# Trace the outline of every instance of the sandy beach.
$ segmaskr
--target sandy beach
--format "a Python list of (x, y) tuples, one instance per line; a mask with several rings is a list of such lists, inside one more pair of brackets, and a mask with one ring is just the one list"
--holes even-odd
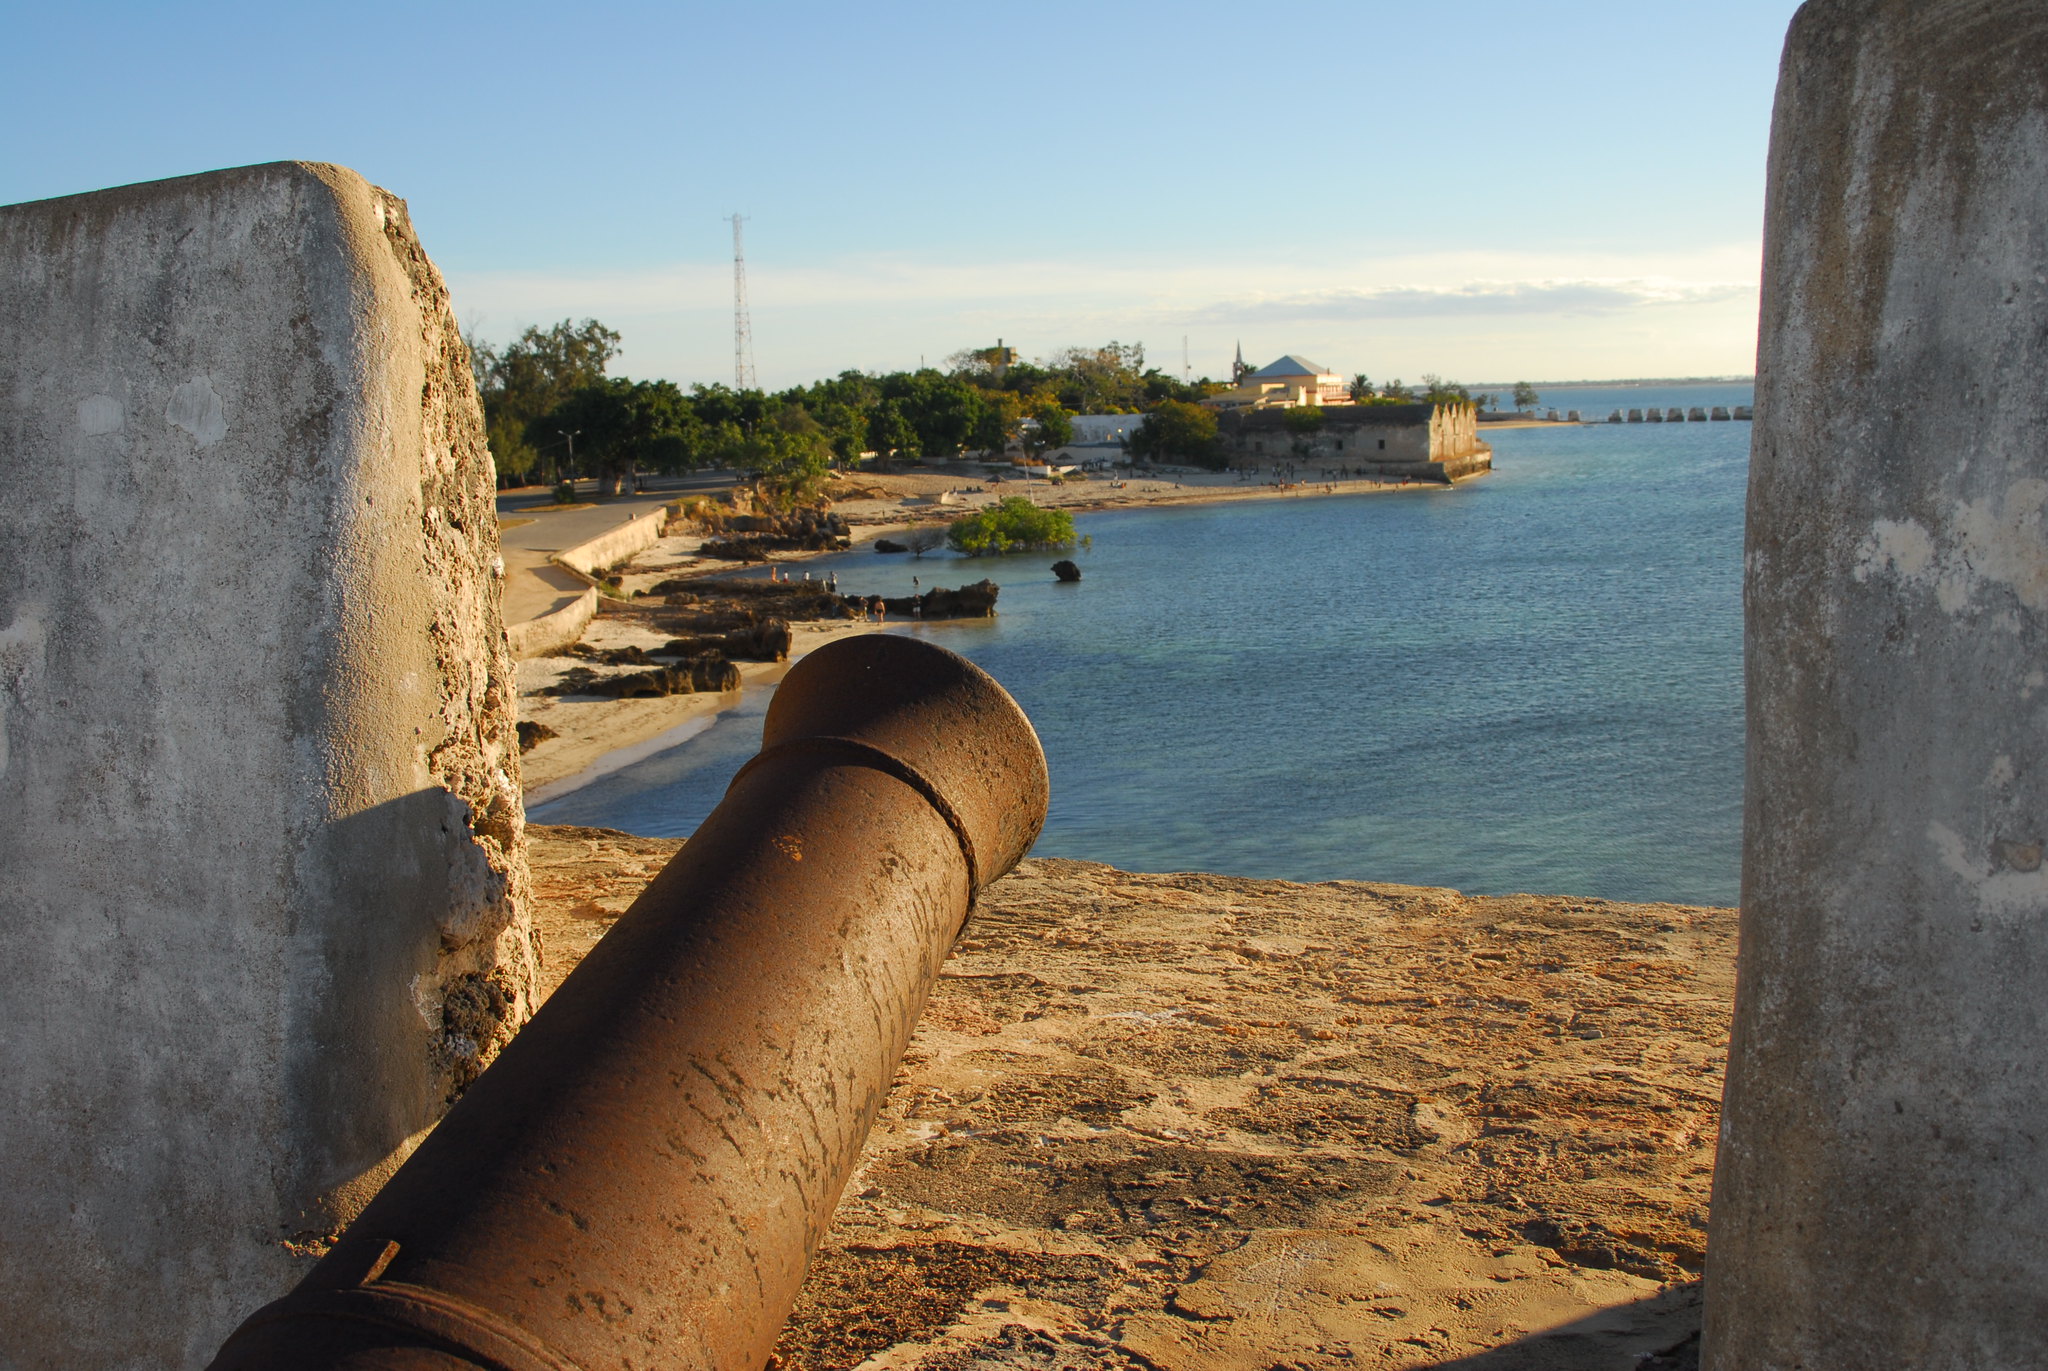
[[(1732, 983), (1736, 911), (1545, 896), (1468, 897), (1451, 890), (1356, 882), (1309, 884), (1188, 874), (1143, 875), (1085, 862), (1032, 859), (985, 892), (939, 981), (776, 1355), (784, 1371), (951, 1371), (995, 1367), (1244, 1371), (1451, 1367), (1482, 1371), (1630, 1371), (1691, 1366)], [(680, 845), (596, 828), (529, 829), (547, 990), (593, 946)]]
[[(1348, 479), (1277, 485), (1222, 472), (1188, 469), (1142, 477), (1050, 483), (1042, 479), (989, 481), (977, 464), (896, 474), (860, 474), (836, 483), (832, 509), (852, 527), (855, 550), (919, 524), (942, 524), (1014, 493), (1082, 515), (1095, 511), (1241, 500), (1311, 499), (1331, 495), (1416, 496), (1445, 486)], [(545, 657), (519, 663), (520, 716), (553, 732), (522, 757), (522, 783), (528, 804), (538, 804), (684, 740), (739, 704), (739, 692), (618, 700), (543, 695), (572, 667), (589, 665), (574, 657)], [(622, 573), (619, 600), (605, 600), (581, 642), (592, 649), (658, 648), (668, 635), (652, 631), (629, 612), (634, 600), (665, 581), (761, 571), (764, 563), (722, 561), (701, 556), (704, 535), (691, 533), (663, 538), (633, 558)], [(531, 553), (508, 558), (507, 607), (535, 613), (558, 602), (566, 575)], [(869, 622), (793, 623), (792, 661), (838, 637), (887, 627)], [(936, 583), (957, 584), (979, 579), (972, 561), (942, 556), (932, 562)], [(743, 689), (772, 685), (790, 664), (742, 662)], [(815, 553), (777, 553), (771, 563), (789, 566), (796, 578)], [(554, 578), (530, 585), (521, 576)]]
[[(536, 658), (519, 664), (520, 715), (556, 733), (522, 757), (523, 788), (528, 805), (538, 803), (682, 741), (740, 703), (740, 692), (683, 694), (651, 699), (560, 698), (536, 693), (555, 684), (568, 669), (587, 664), (573, 657)], [(879, 629), (878, 624), (842, 623), (791, 625), (794, 641), (788, 663), (741, 662), (742, 689), (773, 685), (798, 658), (836, 638)], [(644, 650), (658, 647), (667, 639), (634, 621), (600, 616), (583, 636), (583, 643), (595, 648), (639, 647)]]

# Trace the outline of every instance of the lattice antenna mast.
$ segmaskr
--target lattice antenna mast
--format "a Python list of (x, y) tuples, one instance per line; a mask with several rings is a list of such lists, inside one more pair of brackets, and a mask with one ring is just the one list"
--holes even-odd
[(756, 388), (756, 382), (747, 294), (742, 228), (744, 216), (735, 213), (729, 217), (733, 227), (735, 388), (742, 391)]

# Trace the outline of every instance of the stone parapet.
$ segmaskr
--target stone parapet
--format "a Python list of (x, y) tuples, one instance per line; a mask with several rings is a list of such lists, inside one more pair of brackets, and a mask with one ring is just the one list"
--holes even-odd
[(276, 163), (0, 209), (0, 479), (9, 493), (0, 548), (0, 919), (12, 963), (0, 1008), (0, 1366), (198, 1366), (251, 1304), (285, 1289), (524, 1018), (533, 981), (512, 666), (499, 616), (492, 475), (468, 358), (440, 279), (411, 230), (404, 203), (338, 166)]
[(1794, 19), (1783, 60), (1772, 141), (1745, 572), (1748, 737), (1740, 974), (1708, 1251), (1703, 1365), (1711, 1371), (1837, 1367), (2040, 1367), (2048, 1321), (2048, 1083), (2042, 1044), (2048, 989), (2048, 479), (2048, 214), (2048, 8), (1990, 0), (1810, 0)]

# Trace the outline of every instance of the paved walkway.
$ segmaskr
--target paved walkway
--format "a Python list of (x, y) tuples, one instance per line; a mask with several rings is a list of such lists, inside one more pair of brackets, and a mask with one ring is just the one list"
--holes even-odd
[(546, 551), (508, 547), (503, 550), (506, 572), (502, 601), (503, 620), (508, 626), (529, 621), (567, 606), (587, 589), (586, 583), (565, 569), (550, 563)]

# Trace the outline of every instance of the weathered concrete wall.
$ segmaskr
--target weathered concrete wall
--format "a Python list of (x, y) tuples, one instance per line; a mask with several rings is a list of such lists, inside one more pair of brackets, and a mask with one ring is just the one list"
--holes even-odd
[(0, 899), (0, 936), (9, 957), (0, 1026), (0, 1367), (198, 1366), (245, 1312), (285, 1289), (319, 1240), (346, 1218), (523, 1016), (532, 981), (510, 662), (498, 616), (491, 469), (467, 361), (441, 282), (412, 234), (403, 203), (338, 167), (286, 162), (0, 209)]
[(595, 616), (598, 605), (598, 590), (592, 587), (564, 606), (526, 622), (507, 624), (506, 630), (509, 649), (515, 658), (526, 659), (549, 655), (576, 643)]
[(553, 555), (551, 560), (586, 577), (595, 578), (599, 572), (619, 564), (658, 541), (670, 514), (665, 506), (624, 522), (620, 526)]
[(1747, 556), (1748, 773), (1740, 982), (1708, 1255), (1705, 1365), (1716, 1369), (2042, 1366), (2048, 1352), (2048, 648), (2048, 8), (1987, 0), (1813, 0), (1794, 19), (1782, 71), (1773, 141)]
[(1428, 463), (1439, 459), (1432, 449), (1434, 406), (1417, 404), (1400, 406), (1337, 406), (1321, 408), (1322, 426), (1308, 433), (1296, 433), (1287, 426), (1287, 416), (1297, 411), (1278, 409), (1234, 412), (1220, 416), (1219, 437), (1232, 460), (1259, 464), (1276, 461), (1357, 465), (1365, 463)]
[(1269, 410), (1225, 415), (1219, 430), (1226, 453), (1234, 462), (1261, 465), (1270, 462), (1294, 463), (1311, 480), (1322, 467), (1361, 471), (1376, 479), (1452, 482), (1491, 471), (1492, 449), (1476, 437), (1476, 411), (1472, 405), (1331, 407), (1321, 410), (1321, 427), (1301, 434), (1286, 427), (1286, 417), (1300, 410)]

